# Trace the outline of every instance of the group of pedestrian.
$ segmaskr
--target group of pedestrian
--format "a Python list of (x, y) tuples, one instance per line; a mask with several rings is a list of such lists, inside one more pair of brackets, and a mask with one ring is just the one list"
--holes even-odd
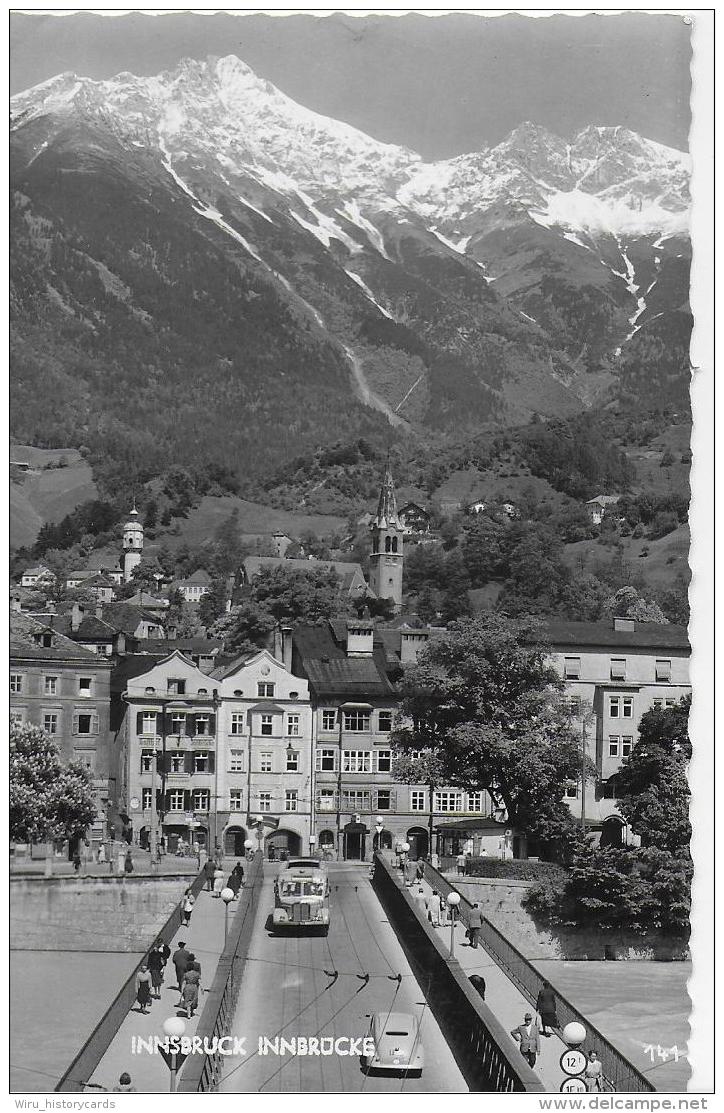
[(187, 950), (184, 941), (179, 941), (178, 948), (172, 958), (176, 973), (178, 990), (180, 994), (179, 1007), (185, 1010), (188, 1020), (192, 1017), (198, 1006), (200, 986), (201, 966), (194, 953)]
[(226, 882), (226, 886), (233, 891), (235, 898), (238, 897), (239, 889), (243, 887), (244, 875), (244, 871), (243, 866), (240, 861), (237, 861)]
[[(548, 1039), (559, 1026), (555, 993), (550, 983), (546, 979), (540, 988), (536, 1003), (536, 1018), (529, 1010), (525, 1014), (523, 1022), (511, 1031), (511, 1035), (519, 1045), (521, 1053), (533, 1069), (540, 1051), (540, 1035)], [(603, 1088), (602, 1065), (594, 1049), (588, 1052), (583, 1078), (588, 1092), (600, 1092)]]
[(136, 997), (140, 1012), (146, 1015), (152, 998), (160, 999), (160, 994), (166, 964), (170, 955), (170, 947), (159, 938), (152, 947), (147, 958), (140, 968), (135, 981)]

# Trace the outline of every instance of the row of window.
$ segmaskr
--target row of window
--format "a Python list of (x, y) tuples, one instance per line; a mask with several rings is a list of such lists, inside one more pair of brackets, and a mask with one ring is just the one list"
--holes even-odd
[[(196, 812), (209, 812), (211, 805), (211, 792), (206, 789), (198, 789), (188, 793), (183, 789), (167, 791), (167, 811), (179, 811), (192, 810)], [(291, 789), (284, 792), (283, 807), (284, 812), (297, 812), (299, 804), (298, 790)], [(240, 812), (244, 811), (242, 789), (232, 789), (229, 794), (229, 811)], [(272, 792), (260, 792), (258, 796), (258, 801), (255, 811), (267, 813), (272, 811), (273, 797)], [(152, 788), (143, 788), (142, 793), (142, 808), (149, 811), (152, 805)], [(160, 805), (160, 791), (157, 790), (157, 804)]]
[[(371, 712), (364, 709), (354, 709), (342, 711), (342, 727), (345, 732), (370, 732), (372, 719)], [(322, 715), (321, 730), (325, 732), (332, 732), (338, 729), (338, 713), (336, 709), (322, 709)], [(377, 712), (377, 731), (381, 733), (390, 733), (393, 728), (393, 710), (386, 709)]]
[[(392, 765), (392, 751), (387, 749), (381, 750), (342, 750), (342, 770), (346, 773), (390, 773)], [(337, 772), (339, 768), (338, 759), (339, 753), (338, 749), (330, 747), (319, 747), (316, 753), (316, 771), (321, 772)]]
[[(72, 719), (72, 735), (77, 736), (91, 736), (99, 734), (99, 719), (97, 711), (93, 709), (85, 709), (81, 711), (74, 711)], [(43, 713), (42, 718), (43, 729), (50, 735), (58, 735), (61, 721), (61, 711), (48, 711)], [(26, 708), (10, 708), (10, 720), (22, 725), (26, 720)]]
[[(214, 752), (205, 750), (166, 752), (166, 772), (176, 774), (210, 773), (214, 771)], [(300, 752), (288, 749), (283, 751), (284, 771), (292, 773), (298, 772), (300, 767)], [(234, 773), (245, 773), (245, 751), (231, 750), (229, 756), (229, 764), (228, 771)], [(258, 773), (275, 773), (274, 753), (270, 751), (258, 753)], [(140, 769), (141, 773), (152, 772), (154, 750), (144, 748), (141, 752)], [(160, 771), (161, 761), (160, 757), (156, 768)]]
[[(485, 793), (481, 791), (469, 793), (455, 790), (434, 791), (433, 798), (433, 811), (441, 813), (483, 813), (485, 809)], [(371, 790), (342, 788), (342, 810), (357, 812), (369, 811), (371, 806)], [(333, 788), (320, 787), (317, 797), (318, 811), (336, 811), (337, 791)], [(425, 812), (429, 810), (429, 797), (428, 790), (420, 789), (410, 791), (410, 811)], [(377, 802), (375, 806), (380, 812), (394, 807), (394, 789), (378, 789), (375, 793)]]
[[(61, 678), (57, 675), (43, 675), (43, 694), (56, 696), (61, 694), (61, 687), (66, 688), (70, 682), (75, 695), (88, 698), (92, 697), (94, 693), (93, 677), (80, 677), (76, 678), (68, 677)], [(10, 673), (10, 693), (14, 695), (23, 694), (24, 690), (24, 682), (26, 678), (22, 673)], [(60, 683), (64, 680), (65, 684)]]
[[(635, 704), (633, 696), (609, 695), (607, 704), (608, 716), (612, 718), (634, 718)], [(652, 700), (652, 709), (659, 710), (673, 708), (679, 702), (674, 698), (667, 698), (659, 697)], [(565, 697), (566, 704), (574, 711), (580, 711), (581, 703), (579, 696), (573, 695)]]
[[(564, 656), (564, 678), (570, 680), (581, 680), (581, 656)], [(610, 679), (614, 681), (625, 681), (627, 677), (627, 658), (611, 657), (609, 671)], [(654, 674), (656, 682), (669, 682), (671, 678), (671, 659), (655, 659)]]

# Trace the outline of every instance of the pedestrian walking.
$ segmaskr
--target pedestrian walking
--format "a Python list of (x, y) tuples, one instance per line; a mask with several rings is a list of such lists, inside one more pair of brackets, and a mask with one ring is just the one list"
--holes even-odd
[(464, 853), (457, 855), (457, 875), (465, 875), (465, 868), (466, 858)]
[(107, 861), (106, 855), (105, 844), (101, 843), (98, 852), (98, 864), (103, 864)]
[(77, 848), (75, 852), (74, 852), (72, 860), (75, 873), (78, 874), (80, 870), (81, 864), (81, 857)]
[(538, 994), (536, 1006), (537, 1011), (540, 1017), (541, 1027), (541, 1034), (545, 1037), (549, 1037), (553, 1033), (548, 1029), (558, 1029), (558, 1023), (555, 993), (550, 983), (546, 980), (543, 984)]
[(200, 972), (196, 969), (192, 967), (186, 971), (182, 988), (181, 997), (181, 1007), (186, 1008), (187, 1018), (191, 1019), (195, 1010), (198, 1006), (200, 978)]
[(239, 887), (243, 887), (244, 879), (244, 869), (241, 862), (238, 859), (233, 871), (237, 876), (239, 880)]
[(185, 948), (185, 942), (179, 940), (178, 948), (173, 955), (172, 960), (175, 968), (179, 993), (182, 991), (184, 977), (190, 962), (189, 953)]
[(162, 948), (156, 944), (149, 954), (148, 959), (148, 968), (151, 974), (153, 995), (159, 1000), (161, 995), (160, 991), (163, 984), (163, 980), (165, 961)]
[(469, 944), (473, 949), (477, 949), (479, 940), (480, 931), (482, 927), (483, 919), (479, 904), (476, 901), (473, 905), (468, 915), (468, 933)]
[(484, 1001), (485, 998), (486, 986), (484, 978), (479, 975), (475, 974), (470, 976), (469, 980)]
[(218, 899), (224, 887), (224, 872), (218, 863), (214, 873), (213, 890), (213, 896)]
[(216, 866), (216, 864), (210, 857), (205, 864), (204, 871), (206, 890), (212, 893)]
[(416, 877), (418, 881), (423, 881), (425, 872), (424, 867), (424, 863), (422, 860), (418, 860), (416, 867)]
[(425, 919), (427, 918), (428, 904), (423, 887), (420, 885), (413, 894), (413, 898), (417, 905), (419, 910)]
[(140, 1007), (140, 1012), (144, 1014), (148, 1012), (148, 1007), (150, 1003), (152, 984), (152, 976), (147, 964), (145, 962), (141, 967), (137, 975), (135, 984), (137, 1001)]
[(120, 1075), (118, 1085), (114, 1087), (112, 1092), (123, 1093), (134, 1093), (138, 1092), (132, 1084), (130, 1073), (124, 1072)]
[(511, 1035), (515, 1041), (519, 1043), (521, 1053), (533, 1069), (540, 1051), (540, 1045), (538, 1029), (534, 1021), (532, 1013), (526, 1011), (523, 1023), (511, 1031)]
[(134, 867), (131, 850), (129, 848), (125, 855), (123, 867), (126, 874), (132, 874)]
[(190, 923), (191, 915), (194, 907), (195, 901), (190, 888), (185, 891), (182, 912), (182, 921), (184, 926), (188, 927)]
[(187, 969), (189, 970), (193, 969), (197, 971), (200, 976), (201, 972), (201, 965), (194, 952), (189, 952), (189, 960)]
[(601, 1092), (603, 1088), (602, 1075), (602, 1062), (598, 1059), (596, 1051), (589, 1051), (587, 1064), (584, 1073), (584, 1079), (588, 1093)]
[(436, 927), (440, 927), (440, 912), (441, 910), (439, 894), (437, 890), (433, 889), (431, 895), (429, 907), (430, 922)]

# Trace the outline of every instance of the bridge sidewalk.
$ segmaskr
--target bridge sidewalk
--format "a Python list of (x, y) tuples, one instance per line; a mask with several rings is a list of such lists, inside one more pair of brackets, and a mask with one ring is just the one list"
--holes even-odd
[[(486, 985), (485, 1001), (508, 1032), (522, 1023), (527, 1010), (535, 1014), (535, 1010), (480, 943), (476, 949), (471, 947), (466, 938), (464, 925), (458, 921), (455, 928), (454, 956), (467, 975), (478, 974), (484, 978)], [(534, 1069), (549, 1093), (558, 1093), (565, 1076), (559, 1065), (560, 1058), (566, 1046), (558, 1035), (554, 1034), (549, 1037), (540, 1037), (541, 1050)], [(450, 924), (435, 929), (448, 949), (450, 944)], [(431, 895), (432, 887), (426, 881), (422, 883), (427, 898)], [(408, 892), (414, 893), (417, 887), (417, 881)], [(511, 1035), (511, 1045), (516, 1044)]]
[[(204, 995), (211, 988), (224, 942), (224, 902), (203, 890), (197, 897), (189, 928), (181, 927), (170, 944), (172, 956), (180, 940), (184, 941), (188, 950), (193, 952), (201, 965), (201, 989), (198, 1008), (190, 1021), (178, 1008), (179, 999), (175, 970), (170, 957), (166, 967), (160, 1000), (151, 998), (148, 1014), (141, 1014), (136, 1003), (130, 1010), (90, 1081), (111, 1091), (117, 1084), (119, 1077), (124, 1071), (131, 1075), (133, 1085), (139, 1093), (155, 1093), (168, 1092), (170, 1084), (170, 1073), (161, 1054), (132, 1054), (132, 1036), (148, 1039), (156, 1035), (163, 1038), (163, 1022), (170, 1017), (181, 1015), (186, 1022), (186, 1035), (192, 1036), (196, 1033), (199, 1017), (203, 1009)], [(229, 907), (229, 920), (230, 924), (238, 904), (233, 901)]]

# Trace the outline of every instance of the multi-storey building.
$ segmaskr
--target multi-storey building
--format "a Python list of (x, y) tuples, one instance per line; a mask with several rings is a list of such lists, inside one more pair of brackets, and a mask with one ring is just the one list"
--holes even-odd
[(57, 745), (64, 761), (79, 763), (89, 771), (93, 780), (97, 817), (88, 835), (95, 842), (106, 837), (115, 814), (116, 790), (115, 762), (109, 726), (111, 663), (84, 648), (57, 630), (31, 616), (12, 610), (10, 618), (10, 712), (12, 719), (42, 727)]
[(214, 673), (219, 695), (219, 823), (225, 854), (242, 854), (245, 840), (250, 838), (268, 851), (298, 853), (307, 851), (312, 830), (313, 802), (313, 753), (312, 712), (307, 681), (291, 673), (284, 665), (284, 656), (290, 659), (289, 631), (280, 631), (274, 654), (263, 650)]
[(343, 859), (362, 860), (369, 858), (374, 850), (409, 842), (413, 857), (426, 856), (430, 849), (430, 832), (447, 820), (466, 818), (489, 819), (497, 838), (503, 827), (491, 815), (491, 802), (486, 792), (466, 792), (444, 786), (402, 785), (393, 776), (394, 751), (390, 738), (399, 704), (393, 682), (400, 676), (404, 664), (413, 662), (430, 637), (430, 629), (376, 627), (371, 619), (343, 620), (299, 628), (294, 632), (293, 670), (309, 680), (314, 718), (315, 759), (313, 828), (317, 846)]
[(631, 835), (618, 811), (616, 800), (616, 773), (637, 742), (640, 720), (648, 710), (670, 708), (691, 691), (689, 672), (690, 647), (685, 627), (614, 618), (610, 623), (561, 622), (545, 624), (540, 638), (552, 648), (551, 660), (565, 684), (565, 693), (575, 712), (581, 739), (581, 752), (586, 754), (595, 769), (592, 775), (569, 785), (567, 798), (573, 814), (584, 822), (588, 831), (599, 835), (604, 844), (631, 841)]
[(264, 848), (297, 853), (308, 848), (312, 813), (312, 721), (307, 682), (287, 671), (271, 652), (263, 650), (211, 673), (203, 671), (177, 650), (156, 664), (135, 656), (122, 664), (125, 681), (119, 692), (118, 735), (122, 745), (124, 771), (122, 792), (137, 840), (144, 846), (151, 844), (153, 828), (172, 852), (180, 839), (240, 856), (248, 838)]
[(158, 838), (164, 837), (166, 848), (173, 851), (180, 840), (213, 844), (218, 827), (217, 717), (218, 713), (217, 683), (179, 652), (175, 651), (163, 660), (150, 664), (148, 657), (136, 657), (122, 662), (125, 685), (119, 696), (116, 730), (121, 756), (122, 777), (120, 796), (132, 823), (134, 835), (143, 847), (151, 845), (155, 829)]

